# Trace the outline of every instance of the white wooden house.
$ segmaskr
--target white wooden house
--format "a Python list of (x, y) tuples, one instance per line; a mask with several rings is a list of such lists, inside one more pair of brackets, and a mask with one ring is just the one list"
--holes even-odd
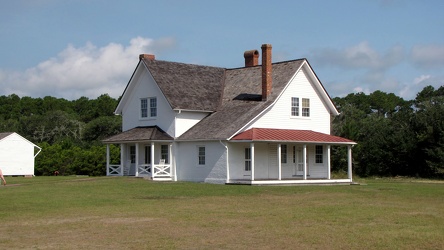
[(18, 134), (14, 132), (5, 132), (0, 134), (0, 168), (5, 176), (34, 176), (35, 158), (40, 152), (41, 148), (31, 142)]
[[(107, 145), (107, 175), (120, 175), (147, 176), (155, 180), (189, 181), (217, 183), (266, 184), (277, 184), (352, 183), (352, 146), (357, 143), (347, 139), (330, 135), (331, 116), (339, 115), (331, 99), (306, 59), (302, 59), (272, 63), (271, 45), (265, 43), (262, 47), (262, 64), (258, 65), (259, 53), (256, 49), (244, 52), (245, 67), (230, 69), (156, 60), (154, 55), (143, 54), (139, 56), (139, 62), (114, 113), (123, 117), (122, 133), (103, 140)], [(348, 179), (331, 179), (330, 149), (334, 144), (348, 148)], [(110, 164), (109, 155), (109, 144), (120, 145), (120, 164)]]

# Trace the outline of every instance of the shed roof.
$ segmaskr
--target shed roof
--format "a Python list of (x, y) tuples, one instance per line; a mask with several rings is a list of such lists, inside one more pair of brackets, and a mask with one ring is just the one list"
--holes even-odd
[(0, 133), (0, 140), (14, 133), (12, 132), (4, 132)]
[(142, 141), (140, 140), (152, 141), (173, 140), (173, 138), (157, 126), (148, 126), (146, 127), (137, 127), (110, 137), (103, 140), (104, 143), (113, 143), (133, 141)]
[(345, 138), (322, 133), (309, 130), (299, 130), (279, 129), (257, 128), (252, 128), (236, 135), (230, 140), (235, 141), (243, 140), (246, 141), (269, 141), (292, 142), (317, 143), (340, 144), (357, 144), (353, 141)]

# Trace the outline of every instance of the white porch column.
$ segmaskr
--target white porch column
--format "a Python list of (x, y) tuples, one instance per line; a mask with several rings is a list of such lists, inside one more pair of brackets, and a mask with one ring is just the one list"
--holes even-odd
[(305, 143), (303, 146), (303, 179), (306, 180), (307, 178), (307, 159), (306, 161), (307, 157), (307, 146)]
[(169, 152), (168, 156), (169, 160), (168, 161), (170, 165), (170, 174), (172, 178), (173, 172), (173, 158), (172, 143), (170, 143), (169, 146)]
[(251, 180), (254, 180), (254, 170), (255, 164), (254, 157), (255, 159), (254, 154), (255, 156), (254, 150), (255, 152), (254, 147), (254, 143), (252, 143), (250, 144), (251, 152)]
[(177, 165), (176, 167), (177, 161), (176, 163), (178, 149), (176, 148), (178, 148), (178, 144), (177, 142), (173, 142), (174, 153), (174, 157), (173, 157), (174, 164), (173, 163), (173, 161), (171, 164), (175, 165), (174, 166), (174, 169), (173, 166), (171, 169), (172, 173), (173, 177), (172, 175), (174, 181), (177, 181)]
[(281, 144), (278, 144), (277, 152), (278, 166), (278, 180), (281, 180), (282, 167), (281, 154)]
[(155, 161), (154, 156), (154, 142), (151, 142), (151, 153), (150, 151), (151, 157), (151, 175), (153, 179), (154, 176), (154, 165)]
[(327, 172), (328, 170), (327, 175), (327, 179), (331, 179), (331, 158), (330, 160), (331, 152), (331, 146), (329, 145), (327, 145)]
[(121, 143), (120, 146), (121, 151), (120, 154), (120, 170), (121, 168), (120, 175), (122, 176), (124, 175), (125, 161), (126, 163), (125, 152), (125, 144)]
[(106, 174), (108, 177), (109, 173), (109, 169), (110, 153), (110, 148), (108, 143), (106, 146)]
[(136, 160), (135, 158), (135, 176), (138, 177), (139, 171), (139, 143), (136, 143), (135, 146), (136, 155), (135, 156)]
[(348, 153), (348, 177), (350, 180), (351, 183), (352, 181), (352, 147), (350, 144), (347, 149)]

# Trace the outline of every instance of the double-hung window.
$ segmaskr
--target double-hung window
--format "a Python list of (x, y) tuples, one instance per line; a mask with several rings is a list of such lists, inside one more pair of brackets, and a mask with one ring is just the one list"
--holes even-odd
[(287, 163), (287, 145), (283, 144), (282, 146), (281, 144), (281, 163)]
[(323, 146), (321, 145), (316, 145), (315, 148), (315, 162), (318, 163), (323, 163)]
[(302, 98), (302, 116), (305, 117), (309, 117), (310, 115), (310, 100), (307, 98)]
[(305, 98), (293, 97), (291, 99), (291, 116), (294, 117), (300, 117), (298, 116), (306, 117), (310, 117), (310, 100), (309, 98)]
[(251, 148), (245, 148), (245, 171), (251, 171)]
[(144, 98), (140, 99), (140, 117), (143, 118), (149, 118), (156, 117), (157, 115), (157, 101), (156, 97), (153, 97), (149, 98)]
[(168, 150), (169, 146), (167, 145), (161, 145), (161, 159), (164, 159), (166, 164), (170, 163), (169, 162), (169, 148)]
[(198, 165), (205, 165), (205, 160), (206, 162), (205, 155), (205, 147), (203, 146), (199, 146), (198, 149)]
[(299, 116), (299, 98), (297, 97), (292, 97), (291, 102), (291, 116)]

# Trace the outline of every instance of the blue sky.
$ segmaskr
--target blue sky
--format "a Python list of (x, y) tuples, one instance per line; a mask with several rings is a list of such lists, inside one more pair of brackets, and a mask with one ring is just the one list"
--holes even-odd
[(156, 54), (156, 59), (229, 68), (243, 67), (244, 63), (243, 51), (260, 48), (261, 44), (268, 43), (273, 45), (273, 62), (303, 58), (307, 58), (316, 73), (332, 97), (358, 92), (370, 93), (376, 90), (392, 93), (408, 99), (413, 99), (418, 91), (429, 84), (435, 87), (444, 86), (444, 0), (411, 1), (407, 0), (268, 1), (232, 0), (217, 1), (201, 0), (165, 0), (161, 1), (139, 0), (0, 0), (0, 95), (16, 94), (20, 96), (43, 97), (48, 95), (60, 98), (75, 99), (84, 96), (95, 98), (104, 93), (116, 98), (121, 95), (138, 61), (138, 55), (142, 53)]

